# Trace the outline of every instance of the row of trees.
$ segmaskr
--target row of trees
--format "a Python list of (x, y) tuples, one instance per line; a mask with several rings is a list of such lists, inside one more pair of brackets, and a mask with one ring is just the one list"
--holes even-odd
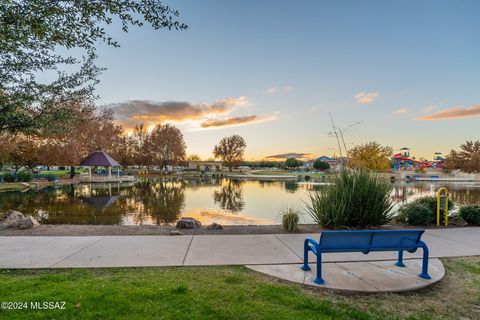
[[(18, 132), (12, 133), (7, 131), (0, 133), (0, 170), (7, 164), (11, 164), (16, 173), (23, 168), (30, 170), (39, 165), (51, 166), (56, 165), (66, 165), (71, 166), (72, 177), (74, 173), (74, 166), (79, 165), (82, 159), (95, 150), (104, 150), (120, 163), (125, 166), (137, 166), (144, 167), (159, 166), (163, 168), (168, 165), (176, 165), (187, 159), (186, 154), (186, 145), (182, 132), (172, 125), (159, 123), (150, 131), (143, 125), (136, 126), (131, 134), (127, 134), (122, 126), (115, 124), (112, 111), (108, 109), (96, 111), (94, 107), (89, 106), (78, 106), (77, 119), (81, 119), (70, 130), (55, 134), (41, 135)], [(230, 168), (243, 161), (246, 144), (243, 138), (237, 135), (233, 135), (222, 139), (213, 151), (215, 158), (222, 159)], [(192, 160), (199, 160), (198, 156), (191, 156)]]
[[(369, 170), (378, 171), (388, 170), (391, 166), (391, 161), (390, 161), (393, 151), (391, 147), (382, 146), (376, 142), (371, 142), (366, 144), (360, 145), (353, 148), (348, 153), (350, 165), (357, 168), (361, 168)], [(460, 150), (451, 150), (449, 154), (446, 157), (443, 168), (447, 171), (459, 170), (468, 173), (476, 173), (480, 172), (480, 140), (476, 141), (467, 141), (460, 146)]]

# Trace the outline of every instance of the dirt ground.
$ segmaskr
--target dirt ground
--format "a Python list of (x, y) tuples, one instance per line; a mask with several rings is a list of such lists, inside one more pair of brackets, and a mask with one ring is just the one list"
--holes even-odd
[[(20, 230), (11, 228), (10, 229), (0, 230), (0, 236), (83, 236), (118, 235), (170, 235), (171, 230), (177, 230), (185, 234), (254, 234), (266, 234), (285, 233), (281, 225), (249, 226), (226, 226), (221, 230), (208, 230), (205, 225), (197, 229), (178, 229), (173, 226), (154, 226), (150, 225), (136, 226), (110, 225), (41, 225), (33, 229)], [(323, 228), (313, 224), (299, 226), (298, 233), (319, 233)]]
[[(281, 225), (257, 225), (235, 226), (224, 226), (224, 229), (218, 230), (209, 230), (206, 226), (196, 229), (178, 229), (173, 226), (135, 225), (136, 226), (114, 225), (77, 225), (61, 224), (59, 225), (41, 225), (33, 229), (20, 230), (12, 228), (8, 229), (0, 230), (0, 236), (97, 236), (120, 235), (170, 235), (170, 231), (176, 230), (188, 235), (227, 235), (250, 234), (277, 234), (286, 233)], [(314, 233), (318, 233), (325, 229), (316, 224), (300, 224), (298, 230), (294, 233), (303, 233), (307, 234)], [(412, 229), (412, 226), (408, 226), (393, 224), (384, 226), (380, 229)]]

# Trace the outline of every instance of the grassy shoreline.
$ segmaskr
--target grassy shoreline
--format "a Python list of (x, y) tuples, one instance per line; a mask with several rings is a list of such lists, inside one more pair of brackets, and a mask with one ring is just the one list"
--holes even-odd
[(480, 257), (443, 259), (448, 274), (439, 284), (416, 292), (366, 295), (341, 293), (323, 289), (311, 288), (274, 279), (238, 266), (200, 267), (74, 269), (8, 270), (0, 270), (0, 301), (65, 301), (65, 310), (0, 310), (0, 318), (5, 319), (213, 319), (427, 319), (450, 319), (455, 318), (474, 319), (480, 317)]
[(30, 187), (31, 186), (27, 183), (15, 182), (1, 182), (0, 185), (0, 192), (16, 191), (20, 191), (29, 189)]

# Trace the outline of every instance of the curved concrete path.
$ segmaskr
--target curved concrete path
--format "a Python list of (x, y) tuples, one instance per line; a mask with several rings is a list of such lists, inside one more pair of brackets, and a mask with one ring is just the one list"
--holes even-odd
[[(17, 236), (0, 236), (0, 268), (58, 268), (81, 267), (126, 267), (149, 266), (186, 266), (209, 265), (285, 265), (302, 263), (303, 241), (308, 235), (318, 239), (319, 234), (273, 234), (269, 235), (195, 235), (173, 236), (112, 236), (60, 237), (38, 236), (31, 237)], [(469, 227), (467, 228), (427, 229), (422, 239), (429, 245), (431, 258), (480, 255), (480, 227)], [(323, 258), (324, 263), (334, 262), (338, 267), (346, 266), (340, 262), (393, 261), (397, 258), (395, 252), (373, 252), (367, 255), (360, 253), (326, 253)], [(405, 260), (421, 258), (421, 249), (413, 254), (405, 253)]]
[(421, 271), (422, 259), (413, 259), (405, 260), (405, 267), (399, 267), (395, 266), (395, 261), (390, 260), (382, 261), (371, 261), (324, 263), (322, 266), (322, 277), (325, 282), (322, 286), (314, 283), (316, 268), (315, 263), (311, 264), (312, 270), (306, 272), (300, 269), (301, 264), (265, 265), (247, 265), (248, 268), (265, 274), (289, 281), (300, 283), (307, 285), (345, 291), (368, 292), (397, 292), (415, 290), (427, 287), (441, 280), (445, 274), (445, 270), (442, 263), (439, 259), (435, 258), (429, 260), (429, 274), (432, 278), (428, 280), (420, 278), (418, 275)]

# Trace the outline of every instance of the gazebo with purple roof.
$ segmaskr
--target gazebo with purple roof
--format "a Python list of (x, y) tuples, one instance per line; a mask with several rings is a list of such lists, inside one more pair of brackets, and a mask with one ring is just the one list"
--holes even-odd
[[(111, 171), (112, 167), (120, 167), (121, 165), (109, 155), (104, 151), (100, 150), (98, 150), (89, 155), (89, 156), (80, 162), (81, 167), (82, 166), (86, 166), (91, 167), (102, 166), (108, 168), (108, 176), (110, 180), (112, 178)], [(90, 181), (91, 179), (91, 170), (89, 167), (89, 171)], [(117, 179), (119, 175), (119, 170), (117, 170)]]

